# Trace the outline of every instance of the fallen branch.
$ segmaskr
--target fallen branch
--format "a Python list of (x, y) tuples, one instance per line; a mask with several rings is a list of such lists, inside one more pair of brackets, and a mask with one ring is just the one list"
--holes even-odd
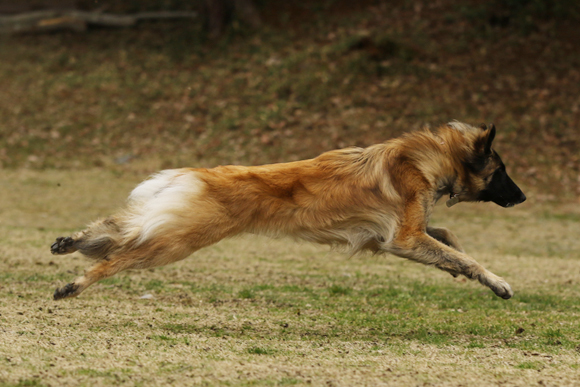
[(109, 14), (98, 12), (90, 12), (74, 10), (47, 10), (20, 14), (11, 16), (0, 16), (0, 33), (8, 34), (32, 32), (41, 32), (67, 29), (77, 31), (83, 31), (87, 29), (88, 25), (95, 25), (111, 27), (128, 27), (136, 25), (139, 21), (148, 20), (194, 18), (198, 16), (196, 12), (147, 12), (128, 15), (121, 15)]

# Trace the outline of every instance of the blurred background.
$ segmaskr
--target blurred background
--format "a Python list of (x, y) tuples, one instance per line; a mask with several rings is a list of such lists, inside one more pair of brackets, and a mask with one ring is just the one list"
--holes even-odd
[(299, 160), (345, 145), (367, 146), (411, 130), (436, 126), (455, 119), (474, 124), (494, 122), (499, 130), (495, 146), (516, 181), (538, 201), (580, 201), (580, 3), (575, 0), (504, 0), (479, 1), (433, 0), (426, 1), (332, 0), (276, 1), (256, 0), (0, 0), (0, 168), (77, 169), (107, 168), (121, 172), (149, 173), (158, 169), (184, 166), (207, 167), (223, 164), (255, 164)]

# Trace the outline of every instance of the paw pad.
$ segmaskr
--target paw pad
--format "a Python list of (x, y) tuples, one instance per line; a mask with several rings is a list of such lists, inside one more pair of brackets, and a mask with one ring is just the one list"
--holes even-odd
[(70, 237), (60, 237), (56, 239), (56, 240), (51, 246), (51, 253), (56, 255), (57, 254), (65, 254), (74, 251), (73, 244), (74, 246), (74, 240)]
[(61, 299), (75, 295), (75, 294), (79, 287), (80, 286), (73, 283), (70, 283), (61, 288), (56, 289), (53, 296), (54, 300), (58, 300)]

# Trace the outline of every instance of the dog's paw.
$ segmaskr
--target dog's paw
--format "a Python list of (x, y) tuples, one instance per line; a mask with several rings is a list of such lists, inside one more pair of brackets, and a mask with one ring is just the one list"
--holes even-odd
[(479, 281), (484, 285), (489, 287), (496, 295), (504, 299), (510, 299), (514, 294), (509, 284), (502, 278), (490, 272), (488, 272), (479, 277)]
[(504, 299), (510, 299), (513, 295), (514, 294), (510, 286), (507, 282), (502, 279), (503, 280), (499, 281), (492, 286), (490, 286), (490, 287), (495, 294), (500, 297)]
[(73, 283), (70, 283), (61, 288), (57, 288), (55, 291), (53, 296), (54, 300), (59, 300), (64, 298), (76, 296), (78, 293), (79, 285), (77, 285)]
[(55, 242), (51, 245), (51, 253), (55, 255), (60, 255), (69, 253), (75, 251), (74, 247), (73, 246), (75, 241), (70, 237), (58, 237)]

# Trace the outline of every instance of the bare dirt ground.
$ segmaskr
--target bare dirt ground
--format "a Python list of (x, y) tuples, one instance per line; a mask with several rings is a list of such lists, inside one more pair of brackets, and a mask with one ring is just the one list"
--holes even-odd
[(308, 385), (344, 386), (419, 385), (475, 386), (580, 385), (578, 377), (580, 330), (577, 323), (580, 313), (577, 302), (580, 291), (580, 210), (577, 204), (540, 205), (532, 197), (521, 206), (506, 211), (491, 204), (459, 205), (450, 209), (438, 205), (433, 222), (454, 229), (468, 252), (491, 270), (507, 279), (517, 294), (509, 302), (497, 298), (480, 285), (391, 256), (350, 257), (321, 246), (250, 236), (224, 241), (174, 265), (152, 270), (126, 272), (89, 288), (77, 299), (53, 302), (52, 291), (77, 276), (90, 264), (79, 255), (60, 257), (50, 255), (49, 246), (55, 237), (70, 233), (99, 216), (105, 216), (120, 207), (133, 186), (145, 176), (133, 172), (117, 173), (97, 169), (86, 171), (3, 171), (0, 175), (0, 323), (0, 386), (153, 385)]

